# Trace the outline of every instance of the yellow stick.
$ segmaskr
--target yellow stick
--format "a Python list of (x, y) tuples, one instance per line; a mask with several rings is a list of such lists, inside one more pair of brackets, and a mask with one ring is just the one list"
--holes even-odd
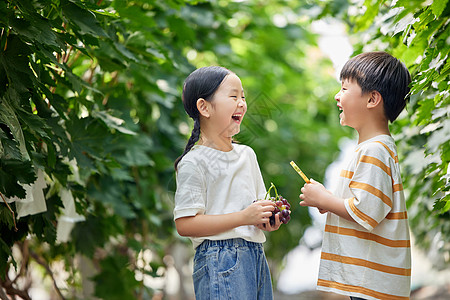
[(301, 176), (306, 183), (310, 183), (310, 180), (308, 178), (295, 163), (296, 162), (292, 161), (290, 163), (291, 165), (297, 173)]

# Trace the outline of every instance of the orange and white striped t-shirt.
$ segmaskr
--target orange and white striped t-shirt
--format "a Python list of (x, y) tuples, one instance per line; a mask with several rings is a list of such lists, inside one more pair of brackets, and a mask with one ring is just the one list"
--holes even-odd
[(411, 262), (410, 239), (406, 208), (395, 143), (392, 137), (387, 135), (379, 135), (358, 145), (352, 159), (345, 168), (341, 171), (335, 195), (345, 199), (345, 206), (348, 212), (356, 222), (346, 220), (332, 213), (328, 213), (325, 229), (322, 250), (317, 289), (367, 299), (391, 299), (400, 300), (409, 299), (410, 291)]

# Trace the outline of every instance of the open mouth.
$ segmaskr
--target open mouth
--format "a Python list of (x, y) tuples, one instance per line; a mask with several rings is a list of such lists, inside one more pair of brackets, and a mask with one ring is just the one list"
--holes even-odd
[(242, 114), (235, 114), (231, 116), (233, 117), (232, 118), (235, 122), (240, 123), (242, 120), (242, 116), (243, 118)]

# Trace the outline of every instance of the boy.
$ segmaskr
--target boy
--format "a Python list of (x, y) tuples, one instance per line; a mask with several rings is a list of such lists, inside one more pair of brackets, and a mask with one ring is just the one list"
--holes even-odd
[(352, 299), (409, 299), (410, 291), (411, 260), (409, 230), (404, 196), (395, 144), (388, 127), (389, 121), (393, 122), (405, 106), (408, 96), (411, 77), (405, 65), (386, 52), (371, 52), (358, 55), (347, 62), (340, 73), (342, 87), (335, 99), (340, 110), (340, 125), (353, 127), (358, 132), (359, 140), (352, 158), (340, 174), (336, 191), (332, 193), (325, 189), (323, 185), (313, 180), (301, 188), (300, 205), (317, 207), (321, 213), (328, 212), (323, 241), (317, 289), (347, 295)]

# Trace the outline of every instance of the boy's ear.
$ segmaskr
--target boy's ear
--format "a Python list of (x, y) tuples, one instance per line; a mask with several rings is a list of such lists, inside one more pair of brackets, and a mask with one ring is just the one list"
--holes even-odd
[(197, 101), (196, 106), (197, 104), (197, 108), (201, 116), (208, 118), (210, 117), (210, 103), (204, 99), (203, 98), (199, 98)]
[(381, 95), (378, 91), (373, 91), (369, 93), (369, 97), (370, 97), (367, 102), (367, 108), (374, 108), (381, 104), (382, 106), (383, 99)]

